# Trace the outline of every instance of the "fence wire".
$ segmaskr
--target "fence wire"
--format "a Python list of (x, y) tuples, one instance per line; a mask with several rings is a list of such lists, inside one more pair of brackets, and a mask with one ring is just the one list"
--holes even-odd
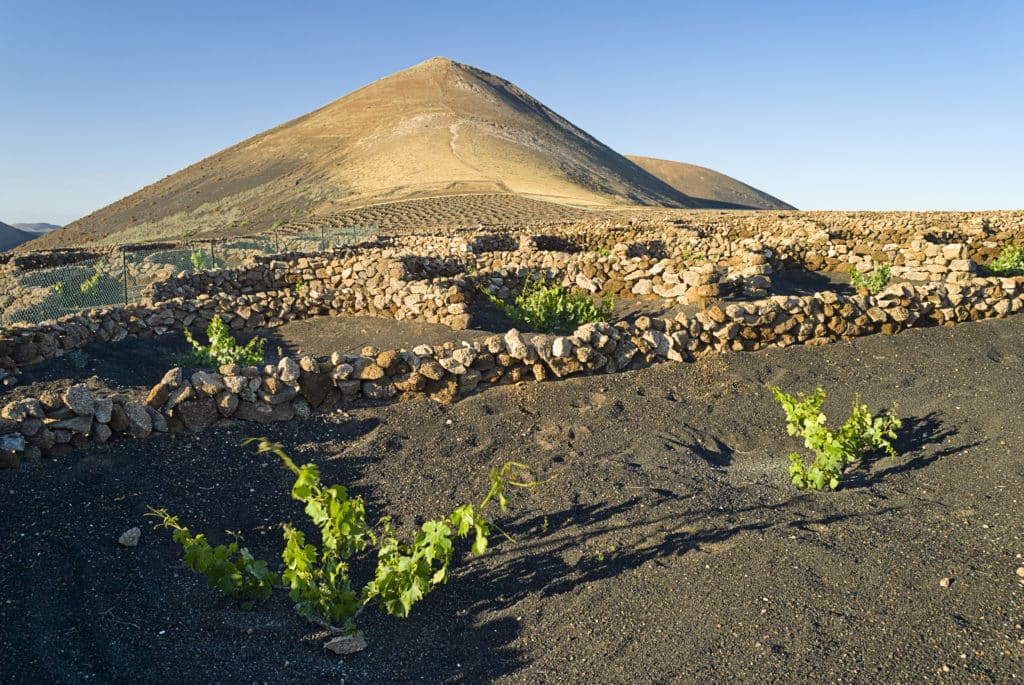
[(302, 234), (273, 234), (242, 238), (196, 242), (190, 245), (149, 249), (126, 246), (103, 257), (51, 268), (0, 273), (0, 327), (16, 323), (38, 323), (89, 309), (138, 303), (150, 285), (181, 273), (240, 267), (247, 257), (295, 252), (313, 253), (372, 239), (380, 230), (376, 227), (345, 227), (316, 229)]

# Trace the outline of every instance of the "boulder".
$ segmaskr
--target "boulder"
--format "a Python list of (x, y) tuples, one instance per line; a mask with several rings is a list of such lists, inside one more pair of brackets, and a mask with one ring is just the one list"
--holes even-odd
[(108, 422), (110, 427), (114, 432), (121, 433), (128, 433), (129, 420), (122, 404), (115, 403), (112, 405), (110, 421)]
[(225, 417), (229, 417), (233, 415), (239, 406), (239, 399), (237, 395), (223, 390), (217, 397), (216, 401), (218, 412)]
[(283, 357), (278, 364), (279, 378), (286, 383), (291, 383), (299, 379), (301, 370), (299, 364), (293, 359), (289, 357)]
[(177, 389), (183, 381), (183, 370), (179, 367), (175, 367), (166, 372), (161, 381), (161, 384), (165, 385), (172, 389)]
[(88, 434), (91, 430), (93, 422), (93, 416), (80, 416), (56, 422), (50, 425), (50, 429), (61, 429), (70, 431), (76, 433)]
[(145, 401), (145, 404), (155, 409), (161, 408), (167, 400), (171, 390), (170, 386), (159, 383), (150, 390)]
[(165, 411), (169, 411), (176, 407), (179, 404), (190, 399), (196, 394), (195, 391), (191, 385), (186, 385), (170, 392), (169, 396), (163, 408)]
[(215, 396), (225, 388), (223, 377), (219, 374), (202, 371), (197, 371), (190, 378), (191, 384), (197, 391), (208, 396)]
[(38, 399), (30, 398), (7, 403), (0, 412), (0, 416), (5, 419), (16, 422), (20, 422), (29, 417), (43, 418), (45, 415), (42, 405)]
[(216, 404), (212, 398), (200, 398), (183, 402), (175, 408), (175, 414), (183, 423), (188, 431), (196, 432), (205, 429), (218, 420), (219, 414)]
[(63, 396), (64, 403), (78, 416), (92, 416), (95, 410), (95, 400), (92, 393), (85, 384), (75, 384), (66, 390)]
[(319, 407), (330, 394), (334, 387), (334, 382), (330, 375), (318, 373), (303, 371), (300, 376), (299, 381), (299, 390), (301, 394), (309, 404), (315, 407)]
[(273, 409), (267, 405), (259, 403), (243, 400), (239, 404), (234, 414), (234, 418), (245, 421), (264, 423), (272, 420)]
[(111, 419), (113, 406), (113, 398), (97, 398), (95, 401), (95, 409), (94, 416), (97, 421), (101, 423), (109, 423)]
[(151, 434), (153, 429), (152, 420), (143, 403), (134, 401), (130, 401), (125, 403), (123, 410), (127, 423), (127, 432), (136, 438), (146, 438)]
[(150, 417), (152, 422), (153, 432), (168, 432), (169, 426), (167, 419), (163, 414), (147, 405), (146, 410)]

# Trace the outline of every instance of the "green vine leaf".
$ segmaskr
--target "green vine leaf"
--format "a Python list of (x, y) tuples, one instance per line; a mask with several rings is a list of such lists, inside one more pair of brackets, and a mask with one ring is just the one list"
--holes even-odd
[[(160, 519), (158, 526), (172, 529), (174, 541), (182, 546), (185, 566), (207, 576), (209, 586), (239, 599), (266, 598), (279, 583), (286, 587), (298, 613), (314, 622), (348, 634), (355, 631), (354, 620), (363, 607), (377, 599), (388, 614), (407, 618), (413, 607), (437, 586), (447, 582), (449, 568), (455, 553), (454, 538), (466, 538), (473, 531), (472, 553), (482, 555), (488, 548), (492, 523), (484, 515), (485, 508), (493, 499), (503, 512), (510, 502), (506, 492), (509, 487), (534, 487), (538, 483), (513, 480), (512, 474), (527, 467), (514, 461), (490, 472), (491, 487), (479, 506), (464, 504), (455, 508), (450, 515), (424, 522), (410, 544), (399, 542), (386, 515), (377, 521), (378, 536), (367, 523), (363, 500), (340, 485), (322, 486), (318, 467), (312, 464), (296, 465), (280, 444), (261, 438), (250, 438), (243, 443), (256, 445), (258, 453), (274, 454), (295, 477), (291, 490), (292, 498), (303, 503), (306, 514), (319, 533), (319, 546), (307, 540), (305, 533), (289, 523), (283, 526), (284, 547), (280, 557), (285, 568), (279, 577), (270, 570), (266, 562), (254, 559), (248, 549), (239, 546), (240, 536), (230, 532), (233, 542), (213, 548), (202, 534), (194, 536), (165, 510), (152, 509), (150, 515)], [(349, 560), (371, 547), (377, 547), (377, 562), (373, 579), (358, 592), (352, 585)]]
[(815, 460), (808, 466), (799, 452), (789, 455), (790, 465), (788, 471), (791, 481), (798, 489), (834, 490), (839, 488), (842, 471), (861, 458), (866, 452), (880, 450), (894, 458), (896, 453), (891, 441), (897, 438), (896, 430), (903, 425), (894, 413), (899, 409), (897, 404), (884, 416), (872, 417), (865, 405), (860, 403), (859, 395), (855, 396), (850, 416), (836, 434), (825, 428), (826, 416), (820, 411), (826, 394), (819, 386), (809, 397), (800, 392), (796, 397), (782, 392), (780, 388), (768, 385), (769, 389), (786, 414), (788, 435), (803, 437), (805, 446), (815, 454)]

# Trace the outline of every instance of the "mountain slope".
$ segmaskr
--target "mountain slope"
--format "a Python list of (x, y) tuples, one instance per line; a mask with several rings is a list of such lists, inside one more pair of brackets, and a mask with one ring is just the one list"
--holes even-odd
[(19, 230), (30, 233), (36, 234), (40, 234), (61, 228), (61, 226), (48, 223), (18, 223), (10, 225)]
[(586, 206), (659, 205), (679, 208), (699, 205), (582, 131), (509, 82), (472, 67), (437, 57), (371, 84), (306, 115), (241, 142), (40, 239), (41, 245), (73, 244), (87, 241), (128, 242), (207, 232), (243, 223), (254, 228), (268, 228), (273, 222), (385, 201), (450, 194), (503, 192)]
[(685, 163), (640, 156), (626, 155), (628, 159), (681, 192), (698, 201), (702, 206), (730, 209), (757, 209), (792, 210), (796, 208), (770, 195), (728, 176), (707, 168)]
[(22, 231), (10, 225), (0, 222), (0, 251), (6, 251), (36, 238), (38, 234)]

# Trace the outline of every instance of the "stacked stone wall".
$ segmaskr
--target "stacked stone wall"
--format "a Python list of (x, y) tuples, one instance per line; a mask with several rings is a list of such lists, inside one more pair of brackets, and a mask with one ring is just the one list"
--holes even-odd
[[(904, 329), (1004, 317), (1024, 310), (1024, 278), (987, 278), (958, 283), (894, 284), (879, 294), (846, 296), (830, 291), (799, 297), (780, 296), (728, 305), (670, 319), (642, 317), (633, 322), (585, 324), (568, 335), (525, 335), (514, 329), (479, 342), (417, 347), (410, 351), (365, 349), (358, 355), (334, 354), (326, 358), (282, 359), (278, 364), (259, 367), (221, 366), (217, 372), (198, 371), (187, 377), (181, 369), (171, 369), (142, 402), (94, 395), (82, 384), (63, 391), (7, 403), (0, 410), (0, 446), (6, 465), (16, 465), (22, 457), (32, 460), (120, 437), (142, 438), (168, 431), (199, 431), (222, 420), (283, 421), (358, 400), (385, 401), (404, 396), (426, 396), (445, 403), (478, 390), (481, 386), (630, 370), (665, 361), (688, 361), (710, 353), (755, 350), (770, 346), (813, 345), (875, 333), (895, 334)], [(167, 309), (151, 313), (144, 326), (151, 332), (178, 319)]]

